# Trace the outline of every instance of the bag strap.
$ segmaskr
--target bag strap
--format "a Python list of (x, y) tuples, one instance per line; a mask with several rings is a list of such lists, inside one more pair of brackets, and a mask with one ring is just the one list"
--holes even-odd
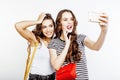
[(24, 80), (28, 79), (27, 78), (26, 76), (27, 72), (27, 68), (29, 63), (31, 50), (29, 43), (28, 46), (27, 50), (28, 54), (26, 62), (26, 66), (24, 74)]
[(28, 53), (28, 55), (26, 63), (26, 67), (24, 75), (24, 80), (27, 80), (28, 75), (30, 70), (30, 68), (32, 64), (35, 54), (38, 44), (39, 43), (36, 43), (33, 51), (32, 54), (31, 59), (30, 56), (31, 51), (30, 44), (27, 49)]

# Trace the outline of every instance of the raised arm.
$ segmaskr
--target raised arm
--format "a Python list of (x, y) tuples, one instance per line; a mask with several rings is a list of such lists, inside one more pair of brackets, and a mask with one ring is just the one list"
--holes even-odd
[(101, 15), (100, 19), (98, 20), (100, 20), (99, 25), (101, 29), (100, 35), (99, 36), (96, 42), (95, 42), (91, 40), (87, 37), (85, 38), (84, 42), (87, 47), (93, 50), (94, 50), (98, 51), (102, 46), (104, 42), (106, 36), (108, 25), (108, 18), (106, 14), (102, 14), (104, 15)]
[(59, 69), (62, 65), (64, 62), (69, 48), (70, 44), (70, 40), (71, 36), (68, 38), (66, 33), (67, 32), (63, 31), (65, 36), (64, 35), (65, 39), (65, 46), (61, 53), (58, 54), (61, 54), (57, 56), (56, 50), (54, 49), (49, 49), (50, 52), (51, 62), (52, 65), (55, 70), (59, 70)]
[(20, 35), (31, 43), (36, 42), (36, 39), (33, 33), (27, 29), (28, 27), (36, 25), (41, 23), (43, 19), (45, 16), (44, 12), (43, 14), (42, 12), (38, 18), (38, 20), (34, 21), (25, 21), (17, 22), (15, 25), (15, 27), (17, 31)]
[(67, 54), (68, 48), (69, 48), (68, 45), (66, 45), (62, 52), (63, 53), (59, 53), (61, 54), (57, 56), (56, 50), (54, 49), (49, 49), (50, 52), (51, 62), (52, 65), (55, 70), (59, 70), (59, 69), (62, 65), (65, 60), (65, 58)]

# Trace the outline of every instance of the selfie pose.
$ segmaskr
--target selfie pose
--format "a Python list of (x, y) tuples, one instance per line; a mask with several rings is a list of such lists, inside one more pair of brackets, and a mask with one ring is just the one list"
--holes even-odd
[[(50, 52), (51, 62), (52, 65), (56, 71), (57, 74), (57, 70), (58, 72), (60, 68), (70, 63), (75, 63), (76, 65), (76, 78), (72, 78), (68, 80), (88, 80), (89, 79), (88, 74), (86, 59), (85, 52), (85, 46), (92, 50), (99, 51), (102, 46), (104, 42), (106, 36), (108, 25), (108, 18), (106, 14), (104, 13), (100, 16), (98, 24), (100, 29), (101, 29), (100, 35), (99, 35), (97, 40), (96, 41), (92, 41), (87, 35), (83, 34), (77, 34), (76, 29), (77, 25), (77, 21), (75, 16), (72, 11), (67, 9), (62, 9), (58, 14), (56, 20), (56, 30), (55, 28), (56, 36), (54, 40), (53, 38), (48, 46)], [(56, 74), (56, 78), (60, 76)], [(66, 77), (65, 75), (64, 77)], [(69, 79), (65, 79), (67, 80)]]
[[(34, 58), (30, 67), (29, 75), (27, 79), (28, 80), (54, 80), (55, 78), (55, 73), (54, 73), (55, 71), (52, 66), (51, 67), (50, 60), (49, 51), (47, 47), (52, 38), (53, 38), (54, 34), (55, 24), (53, 19), (51, 15), (52, 14), (46, 13), (48, 14), (43, 13), (42, 12), (38, 18), (38, 20), (32, 21), (28, 20), (30, 21), (25, 21), (17, 22), (15, 25), (15, 27), (19, 34), (29, 42), (30, 50), (30, 52), (33, 52), (34, 48), (34, 46), (35, 48), (37, 43), (37, 49), (36, 49)], [(32, 27), (33, 27), (36, 26), (34, 30), (31, 31), (27, 28)], [(26, 77), (24, 77), (24, 80), (26, 80)]]

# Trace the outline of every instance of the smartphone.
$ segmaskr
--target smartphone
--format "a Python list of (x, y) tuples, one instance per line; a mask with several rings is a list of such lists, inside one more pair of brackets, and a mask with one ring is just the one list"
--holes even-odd
[(100, 15), (102, 15), (102, 13), (100, 12), (88, 12), (88, 21), (97, 23), (101, 21), (99, 21)]

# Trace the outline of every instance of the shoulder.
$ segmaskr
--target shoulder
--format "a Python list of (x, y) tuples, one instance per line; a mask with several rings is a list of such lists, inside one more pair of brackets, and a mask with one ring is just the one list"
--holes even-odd
[(48, 48), (52, 48), (56, 46), (59, 42), (59, 39), (57, 38), (53, 38), (55, 39), (52, 39), (48, 45)]
[(85, 34), (78, 34), (77, 39), (81, 41), (85, 41), (84, 40), (86, 36)]
[(84, 45), (85, 40), (86, 36), (85, 34), (78, 34), (77, 37), (77, 41), (79, 45), (79, 46), (83, 47)]
[(52, 41), (50, 42), (58, 40), (58, 38), (54, 38), (50, 40)]
[(50, 44), (56, 43), (60, 40), (57, 38), (53, 38), (50, 42)]

